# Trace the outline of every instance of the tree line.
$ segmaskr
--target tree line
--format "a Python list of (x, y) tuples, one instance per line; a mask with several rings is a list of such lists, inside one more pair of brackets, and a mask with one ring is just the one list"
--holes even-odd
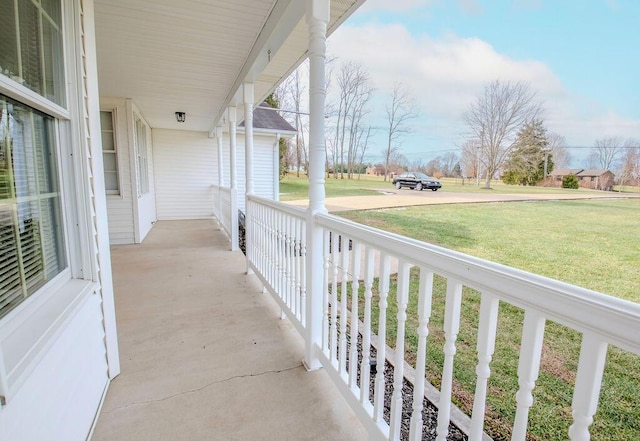
[[(573, 160), (564, 136), (547, 130), (544, 119), (544, 106), (537, 93), (528, 83), (495, 80), (487, 84), (461, 117), (466, 127), (461, 146), (452, 146), (452, 151), (425, 162), (421, 159), (412, 161), (407, 160), (402, 151), (402, 141), (412, 130), (412, 124), (419, 116), (413, 92), (401, 83), (396, 83), (391, 90), (386, 91), (383, 126), (373, 126), (370, 122), (372, 99), (376, 92), (371, 77), (362, 64), (351, 61), (342, 62), (334, 58), (328, 62), (325, 147), (327, 151), (325, 169), (329, 178), (351, 179), (363, 173), (367, 166), (366, 157), (371, 154), (373, 135), (385, 134), (381, 153), (383, 162), (376, 165), (377, 174), (382, 174), (386, 181), (392, 173), (407, 170), (421, 171), (436, 177), (457, 177), (482, 179), (486, 188), (490, 188), (492, 179), (501, 179), (508, 184), (537, 185), (556, 168), (568, 168)], [(308, 134), (308, 119), (303, 109), (307, 108), (306, 98), (308, 94), (306, 79), (307, 64), (303, 63), (276, 90), (271, 98), (277, 107), (292, 110), (282, 115), (299, 131), (294, 139), (281, 142), (282, 170), (294, 170), (299, 175), (308, 169), (308, 152), (306, 141)], [(586, 168), (610, 170), (615, 173), (620, 184), (640, 185), (640, 142), (635, 139), (624, 139), (620, 137), (604, 137), (596, 140), (587, 158)]]

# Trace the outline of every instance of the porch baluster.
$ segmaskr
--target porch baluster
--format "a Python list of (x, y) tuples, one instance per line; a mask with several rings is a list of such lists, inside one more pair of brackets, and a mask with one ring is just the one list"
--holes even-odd
[(299, 241), (301, 253), (299, 258), (300, 260), (300, 296), (301, 322), (306, 328), (307, 322), (307, 313), (308, 315), (306, 299), (307, 294), (306, 275), (307, 247), (306, 223), (304, 220), (300, 220), (300, 234)]
[(341, 374), (345, 374), (347, 366), (347, 330), (348, 308), (348, 291), (349, 261), (349, 238), (340, 235), (337, 242), (333, 245), (338, 247), (338, 250), (341, 256), (342, 264), (340, 295), (340, 326), (339, 333), (340, 337), (339, 342), (339, 370)]
[(428, 324), (430, 319), (431, 311), (434, 273), (421, 266), (420, 271), (420, 280), (418, 294), (418, 327), (417, 331), (418, 337), (418, 348), (415, 368), (416, 372), (414, 388), (413, 403), (413, 409), (411, 418), (410, 433), (409, 439), (412, 441), (422, 441), (423, 422), (422, 413), (424, 405), (425, 373), (427, 340), (429, 333)]
[[(267, 211), (268, 239), (268, 249), (267, 249), (269, 269), (269, 277), (268, 277), (270, 286), (275, 289), (275, 261), (276, 257), (275, 236), (275, 213), (273, 209), (269, 208)], [(276, 293), (277, 296), (277, 290)]]
[(362, 360), (360, 370), (361, 375), (360, 386), (361, 395), (360, 400), (362, 404), (368, 403), (370, 394), (370, 390), (369, 386), (370, 380), (370, 365), (371, 361), (370, 357), (371, 333), (371, 306), (375, 259), (375, 250), (370, 247), (366, 248), (365, 272), (364, 285), (365, 285), (364, 302), (364, 315), (362, 335)]
[(475, 394), (469, 438), (470, 441), (482, 441), (486, 397), (487, 393), (487, 383), (491, 373), (490, 364), (495, 348), (496, 329), (497, 325), (499, 303), (497, 297), (490, 293), (481, 293), (481, 299), (480, 312), (477, 341), (478, 363), (476, 367), (476, 374), (477, 376)]
[(390, 439), (399, 440), (402, 420), (402, 410), (403, 400), (402, 393), (404, 376), (405, 326), (407, 316), (406, 312), (409, 293), (410, 264), (404, 260), (400, 260), (398, 265), (399, 267), (396, 296), (397, 302), (397, 312), (396, 341), (394, 367), (393, 392), (391, 402), (390, 427)]
[(519, 389), (516, 395), (517, 407), (512, 435), (512, 441), (525, 441), (528, 421), (529, 410), (533, 403), (532, 391), (538, 377), (544, 337), (545, 319), (541, 314), (536, 311), (526, 309), (525, 313), (522, 334), (520, 354), (518, 369), (518, 377)]
[(283, 302), (287, 305), (287, 296), (285, 290), (286, 284), (284, 280), (285, 276), (285, 269), (284, 246), (285, 246), (283, 214), (282, 212), (278, 212), (276, 226), (277, 224), (277, 231), (278, 235), (277, 239), (278, 247), (278, 278), (277, 276), (278, 284), (278, 291)]
[(286, 275), (287, 289), (289, 300), (289, 307), (291, 312), (295, 315), (296, 308), (295, 283), (295, 278), (294, 280), (295, 273), (293, 263), (293, 255), (294, 257), (293, 247), (294, 243), (293, 238), (293, 220), (290, 215), (286, 214), (285, 224), (286, 228)]
[(352, 270), (352, 294), (350, 328), (350, 339), (349, 372), (349, 386), (354, 389), (357, 385), (358, 359), (358, 329), (359, 283), (362, 246), (359, 242), (354, 244), (352, 254), (352, 262), (351, 266)]
[(294, 291), (296, 299), (296, 304), (295, 315), (302, 323), (301, 292), (301, 269), (300, 265), (302, 257), (301, 256), (301, 222), (299, 218), (294, 218), (294, 242), (293, 251), (294, 273), (295, 274), (294, 281)]
[(330, 241), (330, 251), (332, 266), (331, 300), (330, 301), (331, 320), (330, 327), (331, 336), (330, 347), (330, 359), (332, 362), (336, 361), (337, 353), (338, 339), (337, 316), (338, 306), (337, 283), (338, 275), (339, 255), (337, 243), (337, 235), (332, 230), (329, 235)]
[(387, 299), (389, 291), (390, 259), (388, 254), (382, 253), (380, 259), (379, 294), (379, 317), (377, 349), (377, 370), (375, 379), (374, 400), (374, 421), (379, 422), (383, 422), (383, 415), (385, 391), (385, 378), (384, 374), (385, 370), (386, 350), (386, 312), (388, 304)]
[(323, 236), (323, 314), (322, 325), (323, 329), (322, 334), (322, 346), (323, 350), (329, 350), (330, 346), (330, 305), (329, 307), (330, 299), (330, 284), (329, 271), (331, 264), (330, 258), (331, 260), (329, 245), (329, 231), (325, 228)]
[(449, 278), (447, 284), (444, 329), (445, 334), (444, 355), (445, 353), (443, 372), (441, 384), (440, 399), (438, 410), (437, 436), (436, 441), (445, 441), (448, 433), (448, 428), (450, 420), (451, 399), (453, 376), (453, 364), (456, 351), (455, 343), (459, 330), (460, 313), (462, 293), (462, 285), (459, 281)]
[(605, 364), (608, 345), (602, 337), (590, 332), (584, 332), (582, 341), (572, 404), (572, 414), (574, 422), (569, 429), (569, 437), (571, 441), (590, 441), (589, 427), (593, 421), (593, 416), (597, 409), (603, 373)]

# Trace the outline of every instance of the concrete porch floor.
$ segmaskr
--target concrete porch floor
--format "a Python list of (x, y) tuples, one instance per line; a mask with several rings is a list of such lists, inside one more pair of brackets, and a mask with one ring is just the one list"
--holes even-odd
[(112, 247), (112, 257), (121, 363), (121, 374), (112, 381), (92, 438), (93, 441), (229, 440), (367, 440), (365, 431), (323, 371), (307, 372), (301, 363), (303, 356), (303, 341), (289, 322), (280, 318), (280, 311), (268, 294), (263, 294), (256, 277), (245, 275), (245, 260), (241, 252), (230, 252), (227, 240), (214, 221), (159, 221), (141, 245)]

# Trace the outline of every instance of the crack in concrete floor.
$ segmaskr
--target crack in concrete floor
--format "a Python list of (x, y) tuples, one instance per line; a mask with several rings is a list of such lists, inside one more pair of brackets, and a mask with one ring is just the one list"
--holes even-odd
[(182, 395), (199, 392), (209, 387), (236, 379), (262, 376), (268, 374), (278, 374), (294, 370), (304, 366), (301, 363), (292, 367), (276, 370), (268, 370), (263, 372), (232, 376), (227, 378), (208, 383), (198, 388), (179, 392), (178, 393), (161, 398), (130, 403), (125, 404), (108, 410), (104, 410), (102, 413), (107, 414), (134, 406), (142, 405), (161, 402), (169, 400)]

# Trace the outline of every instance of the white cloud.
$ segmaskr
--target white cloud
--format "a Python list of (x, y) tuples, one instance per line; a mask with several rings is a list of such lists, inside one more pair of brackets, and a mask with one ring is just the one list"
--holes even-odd
[(359, 26), (343, 26), (329, 39), (329, 53), (343, 60), (360, 61), (369, 72), (377, 90), (372, 115), (374, 125), (382, 125), (384, 104), (395, 82), (400, 80), (413, 90), (421, 113), (414, 129), (414, 135), (407, 138), (403, 148), (408, 158), (433, 157), (440, 153), (428, 155), (424, 152), (456, 147), (462, 140), (463, 125), (462, 116), (470, 104), (482, 91), (485, 84), (496, 79), (527, 82), (537, 91), (545, 109), (544, 117), (549, 129), (566, 137), (570, 146), (591, 146), (595, 140), (604, 136), (640, 137), (640, 121), (625, 118), (586, 97), (569, 93), (562, 82), (546, 64), (537, 60), (515, 60), (500, 53), (488, 43), (478, 38), (461, 38), (452, 34), (437, 38), (421, 35), (413, 35), (401, 24), (368, 24)]
[(534, 60), (513, 60), (497, 52), (491, 45), (477, 38), (460, 38), (452, 34), (447, 35), (440, 39), (433, 39), (423, 35), (418, 37), (411, 35), (405, 27), (399, 24), (383, 25), (370, 24), (362, 26), (344, 26), (331, 37), (329, 47), (332, 54), (344, 59), (360, 61), (367, 67), (379, 90), (383, 94), (392, 88), (394, 82), (400, 80), (415, 91), (417, 100), (425, 112), (442, 117), (459, 118), (486, 83), (496, 79), (528, 82), (544, 96), (562, 94), (562, 84), (545, 64)]

